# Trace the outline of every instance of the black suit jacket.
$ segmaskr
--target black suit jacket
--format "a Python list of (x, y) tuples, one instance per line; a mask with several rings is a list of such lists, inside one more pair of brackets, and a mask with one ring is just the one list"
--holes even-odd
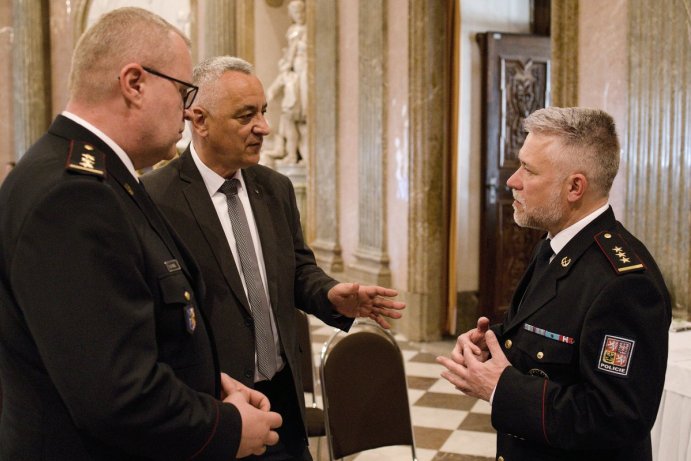
[(0, 425), (0, 458), (8, 460), (51, 460), (194, 459), (231, 460), (238, 449), (241, 423), (236, 407), (218, 402), (219, 376), (211, 334), (199, 310), (197, 295), (203, 290), (195, 263), (181, 246), (135, 178), (129, 172), (113, 151), (90, 131), (59, 115), (46, 134), (30, 148), (0, 188), (0, 370), (3, 387), (3, 410)]
[(577, 234), (554, 258), (546, 272), (525, 291), (531, 278), (532, 264), (519, 284), (503, 324), (493, 327), (511, 364), (501, 376), (495, 392), (492, 409), (492, 422), (498, 433), (496, 453), (508, 460), (604, 460), (651, 461), (650, 432), (657, 414), (665, 377), (671, 307), (669, 295), (659, 269), (645, 246), (616, 221), (610, 208)]
[[(213, 326), (222, 370), (247, 385), (252, 387), (255, 367), (254, 331), (250, 309), (229, 245), (208, 192), (188, 148), (179, 158), (143, 177), (147, 190), (199, 262), (207, 290), (203, 305)], [(304, 423), (304, 396), (300, 372), (301, 354), (310, 352), (300, 350), (297, 338), (294, 308), (299, 308), (338, 328), (348, 329), (352, 323), (351, 319), (335, 315), (326, 293), (337, 283), (317, 266), (312, 252), (304, 242), (293, 186), (287, 177), (258, 164), (242, 170), (263, 251), (270, 300), (280, 339), (280, 343), (293, 377), (294, 389), (286, 389), (299, 405), (301, 418), (283, 414), (285, 426), (300, 425), (301, 440), (284, 440), (293, 452), (301, 452), (296, 446), (306, 446)]]

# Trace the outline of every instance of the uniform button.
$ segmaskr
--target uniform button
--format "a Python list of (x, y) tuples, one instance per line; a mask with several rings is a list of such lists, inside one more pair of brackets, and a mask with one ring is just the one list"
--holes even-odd
[(512, 345), (512, 341), (509, 339), (507, 339), (504, 344), (506, 349), (511, 349)]
[(499, 456), (497, 459), (497, 461), (504, 461), (504, 457), (503, 456)]
[(541, 360), (542, 358), (543, 360), (544, 355), (545, 354), (541, 351), (536, 354), (536, 357)]
[(244, 374), (246, 378), (252, 378), (254, 375), (253, 370), (245, 370)]
[(191, 295), (189, 291), (185, 291), (183, 295), (185, 299), (185, 300), (190, 301), (191, 299)]

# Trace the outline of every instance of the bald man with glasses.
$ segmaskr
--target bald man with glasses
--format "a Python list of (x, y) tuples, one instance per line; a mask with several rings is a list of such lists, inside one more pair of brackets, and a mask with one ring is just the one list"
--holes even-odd
[(192, 104), (198, 88), (186, 82), (192, 78), (189, 42), (179, 31), (159, 17), (138, 8), (121, 8), (103, 16), (79, 41), (73, 57), (68, 104), (43, 137), (26, 152), (0, 188), (0, 377), (3, 389), (0, 429), (0, 460), (229, 460), (263, 452), (277, 441), (281, 416), (270, 411), (267, 397), (220, 373), (212, 333), (199, 305), (205, 290), (196, 264), (165, 221), (138, 180), (137, 171), (169, 157), (183, 130), (183, 110)]

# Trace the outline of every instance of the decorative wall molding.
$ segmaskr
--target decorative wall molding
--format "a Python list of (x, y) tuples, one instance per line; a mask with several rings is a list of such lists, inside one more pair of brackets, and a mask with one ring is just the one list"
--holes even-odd
[(359, 147), (358, 180), (359, 199), (358, 204), (358, 244), (354, 252), (355, 260), (348, 269), (356, 280), (377, 285), (390, 286), (391, 280), (386, 234), (387, 218), (386, 195), (387, 180), (386, 176), (387, 140), (386, 118), (387, 112), (386, 70), (387, 44), (387, 0), (372, 0), (361, 3), (359, 10), (359, 80), (358, 143)]
[(306, 4), (307, 10), (308, 40), (308, 107), (307, 128), (310, 157), (307, 162), (309, 183), (308, 188), (307, 237), (314, 252), (319, 266), (329, 273), (340, 272), (344, 269), (339, 240), (338, 151), (337, 115), (338, 111), (338, 47), (337, 4), (335, 0), (308, 0)]
[(50, 121), (51, 114), (50, 101), (50, 44), (48, 38), (49, 13), (47, 2), (28, 2), (20, 0), (13, 0), (12, 15), (14, 40), (12, 58), (13, 62), (12, 73), (15, 159), (19, 159), (34, 142), (46, 131)]
[(578, 0), (560, 0), (551, 2), (552, 64), (551, 84), (552, 90), (551, 105), (559, 107), (569, 107), (578, 105), (578, 55), (579, 15)]
[(691, 220), (691, 90), (691, 20), (682, 2), (675, 0), (630, 0), (628, 25), (629, 83), (629, 113), (623, 160), (626, 166), (627, 184), (626, 222), (634, 234), (647, 245), (660, 267), (672, 296), (675, 317), (691, 320), (691, 235), (689, 231)]

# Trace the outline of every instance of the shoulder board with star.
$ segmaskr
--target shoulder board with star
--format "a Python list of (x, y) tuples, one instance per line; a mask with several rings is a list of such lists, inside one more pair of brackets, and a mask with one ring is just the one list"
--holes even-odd
[(603, 231), (595, 236), (595, 240), (600, 248), (607, 258), (617, 274), (623, 274), (631, 272), (644, 271), (645, 267), (643, 263), (620, 234), (608, 231)]
[(77, 173), (93, 175), (103, 178), (106, 176), (105, 163), (105, 154), (97, 150), (90, 144), (75, 140), (70, 141), (70, 148), (66, 162), (66, 169)]

